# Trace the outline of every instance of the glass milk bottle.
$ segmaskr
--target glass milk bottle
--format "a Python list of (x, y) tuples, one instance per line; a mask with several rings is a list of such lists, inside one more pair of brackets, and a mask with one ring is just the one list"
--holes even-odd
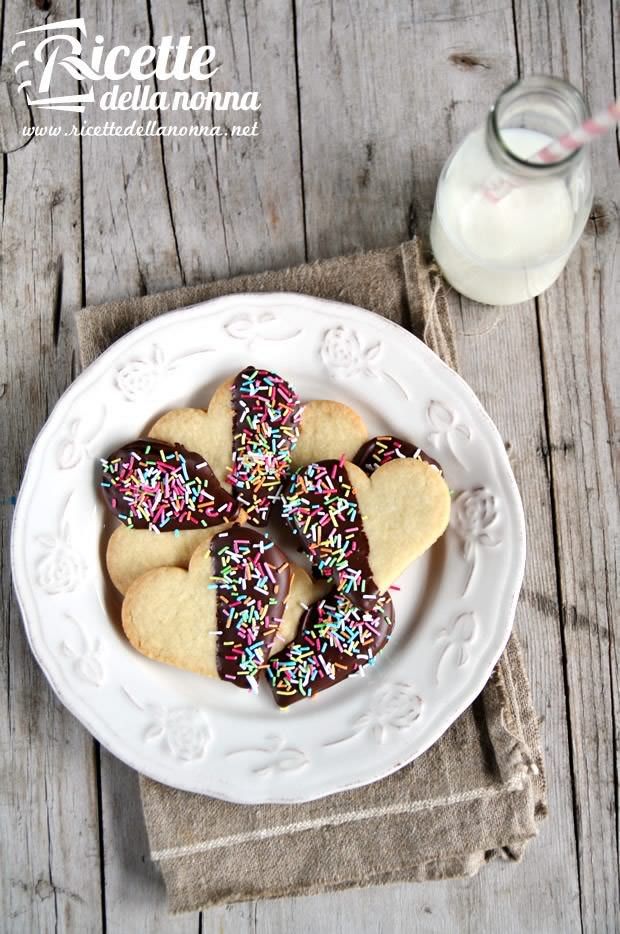
[(588, 115), (584, 100), (577, 90), (562, 80), (540, 76), (518, 81), (503, 91), (489, 113), (485, 125), (469, 134), (444, 165), (438, 184), (431, 226), (431, 241), (435, 258), (448, 282), (463, 295), (480, 302), (499, 306), (531, 300), (550, 286), (560, 274), (584, 228), (593, 201), (588, 147), (573, 151), (557, 163), (531, 162), (531, 157), (551, 141), (583, 122)]

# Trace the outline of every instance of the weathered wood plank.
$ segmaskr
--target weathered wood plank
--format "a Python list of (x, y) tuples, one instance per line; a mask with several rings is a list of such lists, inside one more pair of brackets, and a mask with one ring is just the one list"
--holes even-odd
[[(411, 226), (423, 225), (431, 215), (436, 175), (445, 157), (462, 136), (463, 130), (478, 121), (484, 101), (492, 101), (500, 84), (514, 76), (510, 4), (505, 0), (490, 11), (484, 3), (461, 4), (462, 14), (448, 16), (443, 5), (424, 0), (411, 6), (405, 4), (355, 3), (348, 10), (335, 4), (299, 4), (297, 29), (300, 65), (301, 124), (308, 247), (313, 258), (392, 244), (406, 237)], [(469, 49), (472, 65), (460, 65), (462, 50)]]
[[(569, 708), (583, 931), (616, 931), (620, 914), (618, 825), (619, 675), (620, 669), (614, 626), (617, 616), (619, 523), (617, 460), (620, 371), (616, 300), (620, 294), (618, 176), (618, 141), (611, 133), (592, 148), (596, 195), (589, 225), (561, 280), (538, 300), (549, 437), (549, 455), (554, 497), (567, 692)], [(542, 61), (550, 54), (557, 72), (585, 90), (591, 107), (605, 105), (614, 95), (612, 34), (618, 20), (610, 22), (614, 6), (592, 0), (584, 3), (548, 3), (543, 16), (534, 5), (520, 5), (517, 21), (518, 30), (530, 38), (523, 45), (524, 68), (539, 72)]]
[[(305, 4), (298, 9), (298, 29), (303, 157), (309, 257), (394, 242), (406, 236), (411, 214), (424, 227), (430, 213), (437, 174), (449, 150), (479, 121), (501, 87), (515, 78), (517, 70), (511, 5), (466, 4), (456, 15), (447, 15), (434, 3), (416, 4), (413, 13), (400, 7), (380, 11), (368, 3), (355, 3), (352, 9)], [(540, 929), (540, 903), (545, 903), (544, 929), (550, 931), (578, 930), (579, 912), (564, 706), (549, 484), (545, 461), (545, 426), (536, 317), (533, 304), (507, 313), (495, 329), (488, 330), (496, 315), (453, 299), (462, 369), (511, 443), (517, 477), (521, 482), (528, 519), (530, 552), (524, 595), (516, 621), (524, 641), (538, 709), (545, 714), (544, 733), (554, 817), (528, 851), (522, 867), (490, 866), (471, 882), (399, 887), (257, 905), (257, 925), (271, 931), (286, 929), (301, 912), (308, 929), (370, 930), (495, 930), (497, 926), (514, 931)]]
[[(84, 137), (82, 142), (85, 296), (86, 303), (100, 302), (110, 298), (161, 290), (182, 284), (182, 274), (171, 216), (160, 141), (157, 137), (128, 136), (124, 137)], [(198, 914), (172, 920), (167, 916), (163, 888), (148, 860), (136, 777), (112, 756), (101, 751), (100, 766), (106, 928), (108, 932), (143, 931), (153, 934), (164, 931), (176, 934), (196, 934), (199, 924)], [(80, 11), (87, 23), (90, 43), (97, 32), (103, 35), (108, 46), (127, 42), (136, 46), (150, 43), (151, 32), (147, 2), (119, 5), (108, 0), (83, 0)], [(112, 117), (118, 125), (127, 126), (135, 120), (144, 126), (154, 115), (119, 110), (103, 116), (97, 109), (86, 110), (83, 125), (99, 124)], [(99, 95), (111, 87), (104, 79), (97, 87)], [(133, 89), (134, 82), (127, 78), (120, 88)], [(153, 81), (145, 83), (154, 91)]]
[[(616, 162), (612, 140), (595, 153), (600, 195), (588, 235), (561, 283), (538, 304), (545, 373), (541, 373), (539, 331), (533, 305), (507, 311), (486, 335), (495, 314), (453, 298), (462, 370), (508, 439), (527, 508), (530, 556), (518, 619), (538, 709), (543, 715), (552, 817), (518, 868), (495, 864), (471, 882), (402, 886), (214, 910), (203, 914), (204, 930), (435, 930), (569, 931), (579, 928), (577, 877), (551, 518), (550, 476), (553, 484), (572, 734), (584, 930), (613, 930), (619, 916), (613, 778), (618, 702), (618, 655), (614, 633), (614, 496), (611, 424), (617, 379), (617, 329), (613, 329), (613, 297), (618, 295)], [(262, 92), (261, 135), (257, 140), (195, 141), (83, 140), (86, 296), (90, 302), (303, 259), (304, 245), (291, 14), (276, 1), (241, 4), (152, 3), (112, 4), (112, 0), (84, 0), (80, 13), (114, 43), (188, 31), (217, 45), (221, 88), (255, 87)], [(357, 3), (347, 10), (337, 4), (296, 4), (309, 257), (397, 242), (415, 220), (424, 227), (430, 212), (436, 177), (444, 157), (517, 70), (510, 3), (444, 5), (425, 0), (414, 5)], [(13, 602), (3, 606), (3, 750), (0, 837), (15, 841), (10, 874), (5, 873), (0, 908), (12, 930), (97, 930), (101, 923), (95, 774), (89, 737), (50, 696), (24, 642)], [(6, 346), (30, 348), (1, 361), (5, 428), (12, 440), (2, 497), (3, 546), (7, 543), (8, 511), (32, 438), (71, 371), (62, 313), (80, 304), (79, 149), (74, 141), (35, 140), (6, 159), (2, 301)], [(108, 930), (197, 930), (196, 915), (174, 921), (164, 914), (163, 891), (145, 854), (135, 779), (123, 765), (102, 753), (102, 788)], [(565, 74), (606, 101), (611, 92), (609, 5), (595, 0), (583, 5), (583, 49), (579, 35), (579, 4), (515, 2), (516, 42), (523, 70)], [(3, 47), (35, 16), (7, 0)], [(59, 256), (64, 270), (58, 348), (52, 340)], [(70, 2), (53, 3), (53, 19), (76, 15)], [(43, 366), (30, 349), (41, 347)]]
[[(82, 145), (86, 301), (90, 303), (170, 288), (181, 281), (181, 270), (170, 212), (159, 140), (155, 137), (128, 136), (124, 137), (84, 137)], [(131, 42), (135, 46), (149, 44), (150, 30), (146, 0), (136, 3), (119, 5), (109, 0), (83, 0), (80, 12), (88, 24), (89, 39), (84, 43), (88, 54), (95, 34), (100, 33), (109, 45)], [(144, 126), (154, 113), (120, 110), (106, 115), (125, 128), (135, 120)], [(104, 122), (105, 116), (95, 109), (87, 110), (83, 118), (83, 126)], [(122, 90), (133, 90), (135, 83), (130, 77), (118, 83)], [(98, 94), (110, 89), (110, 84), (104, 79), (98, 83)], [(144, 85), (154, 89), (152, 79)]]
[(0, 71), (0, 152), (7, 154), (23, 147), (28, 141), (28, 137), (24, 136), (23, 130), (32, 126), (32, 121), (24, 90), (19, 91), (13, 70), (10, 64), (5, 64)]
[[(226, 138), (217, 141), (219, 206), (225, 222), (229, 273), (254, 272), (296, 264), (304, 261), (304, 230), (295, 75), (293, 21), (290, 5), (274, 0), (202, 0), (208, 42), (216, 47), (222, 67), (213, 80), (213, 90), (252, 89), (260, 91), (262, 104), (258, 117), (260, 135), (255, 138)], [(238, 122), (252, 123), (255, 118), (253, 114)], [(232, 111), (225, 123), (237, 122)], [(206, 212), (215, 207), (205, 203)]]
[(150, 858), (139, 793), (137, 773), (132, 770), (106, 751), (102, 750), (101, 759), (103, 830), (105, 861), (105, 888), (106, 930), (112, 934), (129, 932), (141, 934), (199, 934), (199, 917), (196, 912), (172, 919), (168, 913), (164, 885)]
[[(291, 11), (273, 0), (251, 3), (218, 1), (200, 6), (188, 0), (172, 5), (161, 0), (152, 0), (150, 12), (155, 40), (165, 34), (193, 36), (195, 44), (208, 43), (216, 47), (219, 69), (209, 84), (214, 92), (257, 90), (265, 104), (259, 111), (211, 110), (194, 115), (184, 111), (166, 115), (163, 124), (220, 126), (225, 133), (235, 125), (248, 126), (258, 121), (259, 137), (166, 137), (162, 140), (170, 204), (184, 279), (189, 284), (217, 277), (293, 264), (303, 259), (303, 228)], [(166, 82), (166, 88), (172, 91), (199, 90), (198, 82)]]
[[(191, 35), (195, 46), (207, 40), (216, 46), (221, 67), (212, 85), (215, 91), (281, 86), (283, 103), (263, 116), (263, 137), (224, 139), (189, 137), (123, 141), (122, 148), (98, 147), (102, 140), (84, 141), (84, 189), (86, 302), (103, 301), (109, 297), (109, 282), (125, 294), (201, 281), (220, 275), (303, 260), (303, 233), (296, 119), (289, 128), (289, 107), (296, 108), (293, 62), (292, 22), (289, 11), (274, 3), (248, 4), (247, 18), (244, 4), (209, 4), (205, 10), (190, 0), (172, 5), (155, 0), (121, 11), (109, 2), (92, 3), (85, 13), (114, 45), (126, 36), (157, 43), (162, 35)], [(171, 920), (166, 916), (163, 887), (153, 866), (143, 863), (147, 845), (144, 833), (135, 832), (135, 820), (142, 821), (135, 777), (121, 764), (103, 752), (101, 762), (107, 920), (108, 931), (189, 931), (197, 929), (197, 916)], [(241, 907), (225, 913), (237, 931), (244, 929), (246, 911)], [(166, 114), (161, 124), (190, 125), (190, 113)], [(91, 168), (106, 164), (105, 189)], [(148, 203), (127, 196), (129, 191), (148, 191)], [(113, 251), (100, 251), (99, 243), (117, 237)], [(167, 90), (191, 90), (191, 84), (175, 86), (168, 81)], [(226, 123), (243, 121), (225, 113)], [(204, 124), (212, 122), (208, 116), (193, 119)], [(207, 914), (204, 929), (212, 929)], [(150, 273), (157, 267), (157, 280)]]
[[(68, 325), (70, 309), (79, 305), (81, 297), (80, 187), (79, 141), (62, 137), (34, 139), (19, 149), (14, 131), (4, 166), (2, 229), (1, 307), (3, 338), (0, 444), (3, 454), (0, 506), (2, 549), (2, 637), (0, 743), (0, 831), (3, 859), (0, 887), (0, 926), (12, 932), (54, 931), (77, 932), (97, 930), (101, 921), (101, 910), (96, 775), (91, 738), (54, 697), (28, 648), (17, 606), (12, 595), (8, 548), (12, 508), (31, 444), (54, 403), (71, 378), (72, 342)], [(33, 6), (10, 0), (4, 6), (3, 56), (8, 63), (16, 32), (43, 22), (45, 16)], [(73, 115), (40, 110), (35, 118), (39, 125), (72, 126)], [(55, 5), (59, 19), (75, 16), (76, 3), (64, 0)], [(75, 83), (67, 78), (63, 93), (75, 92)], [(35, 66), (35, 78), (40, 77), (40, 66)]]

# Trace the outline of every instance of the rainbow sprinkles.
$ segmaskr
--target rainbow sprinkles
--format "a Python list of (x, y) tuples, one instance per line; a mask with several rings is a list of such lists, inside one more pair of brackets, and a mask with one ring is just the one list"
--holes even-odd
[(272, 506), (278, 495), (283, 477), (290, 468), (292, 451), (298, 441), (301, 413), (301, 402), (289, 383), (276, 373), (248, 366), (236, 377), (232, 388), (233, 428), (232, 450), (233, 462), (229, 478), (235, 497), (247, 513), (249, 524), (261, 526), (266, 524)]
[[(298, 459), (307, 466), (292, 469), (292, 455), (300, 437), (303, 406), (291, 385), (276, 373), (250, 365), (221, 384), (206, 413), (214, 406), (213, 438), (207, 433), (204, 410), (183, 410), (163, 428), (157, 422), (151, 430), (173, 440), (179, 435), (220, 461), (219, 479), (203, 456), (177, 444), (146, 437), (129, 442), (101, 459), (99, 483), (108, 507), (126, 528), (113, 531), (108, 547), (108, 563), (124, 581), (125, 566), (114, 554), (128, 555), (129, 581), (124, 587), (123, 626), (132, 644), (145, 655), (220, 679), (236, 687), (257, 691), (263, 671), (280, 708), (311, 697), (374, 664), (393, 632), (394, 612), (389, 589), (404, 567), (443, 533), (449, 519), (450, 499), (440, 465), (413, 443), (387, 434), (365, 439), (350, 462), (345, 455), (346, 431), (326, 431), (332, 458), (308, 463), (313, 451), (326, 448), (314, 435), (321, 432), (310, 419)], [(314, 582), (269, 536), (257, 529), (273, 519), (276, 526), (284, 521), (311, 560)], [(358, 416), (341, 408), (344, 426), (354, 425), (350, 456), (359, 444)], [(179, 537), (184, 530), (211, 529), (194, 547), (191, 536)], [(127, 530), (147, 530), (158, 535), (126, 534)]]
[(222, 525), (239, 517), (239, 510), (234, 500), (221, 486), (209, 466), (199, 454), (188, 451), (179, 445), (173, 445), (150, 439), (141, 439), (119, 449), (106, 458), (101, 459), (100, 485), (108, 505), (121, 522), (131, 529), (148, 529), (155, 532), (190, 530)]
[(212, 580), (208, 587), (216, 592), (217, 633), (217, 665), (219, 678), (241, 687), (257, 690), (257, 678), (266, 665), (276, 634), (281, 623), (291, 579), (290, 565), (285, 555), (267, 536), (251, 529), (238, 527), (218, 533), (212, 540), (210, 550), (213, 565)]
[(341, 592), (354, 602), (363, 603), (376, 600), (377, 590), (369, 563), (369, 547), (357, 498), (346, 469), (345, 461), (342, 457), (340, 461), (328, 460), (312, 464), (294, 473), (289, 485), (282, 495), (283, 502), (282, 515), (294, 532), (298, 533), (316, 571), (320, 576), (333, 581)]
[(353, 604), (340, 593), (333, 593), (309, 607), (302, 621), (298, 638), (271, 660), (266, 673), (277, 703), (283, 707), (312, 696), (354, 674), (362, 673), (364, 666), (372, 666), (391, 635), (394, 617), (392, 602), (388, 592), (380, 596), (372, 609), (363, 609)]

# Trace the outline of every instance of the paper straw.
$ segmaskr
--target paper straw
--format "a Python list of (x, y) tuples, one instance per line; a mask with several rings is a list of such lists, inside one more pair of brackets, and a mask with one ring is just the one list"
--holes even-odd
[[(585, 121), (579, 126), (548, 144), (529, 158), (528, 161), (537, 164), (550, 164), (560, 161), (572, 152), (590, 143), (616, 125), (620, 120), (620, 98), (610, 104), (607, 108)], [(483, 193), (487, 199), (493, 202), (498, 202), (512, 190), (524, 183), (497, 175), (483, 188)]]

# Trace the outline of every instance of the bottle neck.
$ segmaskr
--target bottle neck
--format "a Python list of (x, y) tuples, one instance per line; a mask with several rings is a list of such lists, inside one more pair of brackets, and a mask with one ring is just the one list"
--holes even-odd
[(525, 158), (511, 147), (511, 130), (533, 131), (541, 141), (541, 148), (550, 140), (558, 138), (584, 121), (589, 113), (581, 94), (567, 82), (544, 76), (533, 76), (514, 83), (502, 92), (488, 114), (486, 125), (486, 145), (493, 162), (502, 173), (524, 180), (537, 180), (566, 176), (573, 172), (585, 159), (585, 149), (574, 150), (559, 161), (551, 163), (538, 162), (531, 157), (535, 154), (529, 151)]

